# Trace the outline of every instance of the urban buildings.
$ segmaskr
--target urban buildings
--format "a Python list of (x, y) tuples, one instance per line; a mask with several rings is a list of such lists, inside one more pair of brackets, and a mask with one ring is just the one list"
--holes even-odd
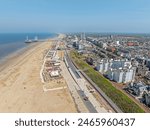
[(149, 106), (150, 102), (150, 69), (150, 37), (140, 36), (117, 35), (97, 34), (86, 34), (85, 38), (85, 34), (79, 35), (81, 34), (76, 34), (74, 37), (72, 34), (72, 43), (68, 42), (71, 45), (75, 45), (73, 46), (75, 47), (71, 49), (77, 49), (78, 53), (80, 53), (85, 61), (99, 72), (104, 75), (104, 77), (108, 78), (109, 80), (117, 82), (118, 84), (111, 82), (116, 86), (114, 87), (118, 87), (124, 91), (127, 85), (128, 85), (128, 92), (125, 94), (129, 94), (137, 100)]
[(101, 62), (97, 64), (96, 69), (96, 70), (105, 75), (106, 75), (107, 78), (111, 80), (115, 81), (119, 83), (125, 83), (134, 81), (134, 80), (136, 69), (137, 68), (133, 67), (132, 68), (131, 61), (123, 60), (116, 60), (110, 59), (112, 60), (101, 60)]
[(142, 82), (137, 82), (139, 83), (130, 83), (126, 89), (128, 92), (129, 92), (142, 102), (146, 104), (148, 106), (150, 106), (150, 86), (148, 85), (143, 84)]
[(150, 89), (150, 86), (146, 85), (145, 85), (141, 82), (137, 82), (139, 83), (131, 83), (128, 85), (128, 89), (130, 92), (131, 93), (136, 96), (138, 97), (142, 97), (144, 93), (149, 93)]

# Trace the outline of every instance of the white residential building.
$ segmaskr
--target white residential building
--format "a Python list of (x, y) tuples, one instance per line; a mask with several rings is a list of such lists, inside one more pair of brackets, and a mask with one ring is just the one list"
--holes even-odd
[(98, 63), (97, 67), (96, 65), (96, 70), (103, 74), (103, 70), (104, 66), (102, 62), (100, 63)]
[(119, 83), (125, 83), (129, 82), (134, 81), (136, 69), (137, 68), (133, 67), (132, 68), (131, 61), (123, 60), (101, 60), (100, 64), (99, 62), (96, 68), (96, 70), (103, 74), (107, 75), (107, 77), (111, 80), (113, 80)]
[(121, 70), (117, 70), (114, 72), (113, 79), (113, 80), (119, 83), (122, 83), (124, 74), (125, 73)]

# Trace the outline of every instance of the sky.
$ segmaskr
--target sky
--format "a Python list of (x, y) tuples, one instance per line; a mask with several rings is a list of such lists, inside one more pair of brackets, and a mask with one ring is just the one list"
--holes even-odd
[(7, 32), (55, 32), (59, 33), (66, 32), (109, 32), (132, 33), (150, 33), (150, 0), (0, 0), (0, 33)]

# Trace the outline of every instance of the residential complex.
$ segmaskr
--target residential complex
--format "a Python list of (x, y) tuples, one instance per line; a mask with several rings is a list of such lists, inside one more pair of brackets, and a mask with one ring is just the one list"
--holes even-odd
[(132, 68), (131, 61), (125, 60), (116, 60), (110, 59), (112, 60), (101, 60), (101, 62), (97, 64), (96, 69), (98, 71), (101, 73), (106, 75), (106, 77), (107, 77), (111, 80), (113, 80), (119, 83), (125, 83), (129, 82), (134, 81), (136, 69), (137, 68), (133, 67)]

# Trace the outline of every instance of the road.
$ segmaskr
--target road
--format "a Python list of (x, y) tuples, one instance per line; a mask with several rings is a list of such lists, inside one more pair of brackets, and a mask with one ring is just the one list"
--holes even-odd
[(77, 73), (77, 69), (76, 68), (71, 61), (68, 55), (66, 55), (66, 59), (69, 66), (76, 77), (77, 79), (81, 78), (79, 74)]
[(103, 107), (103, 104), (99, 103), (93, 95), (94, 94), (90, 93), (89, 89), (86, 87), (89, 85), (87, 81), (81, 76), (77, 69), (72, 62), (67, 53), (67, 50), (66, 53), (66, 63), (67, 61), (68, 68), (74, 80), (78, 86), (77, 90), (78, 94), (82, 100), (86, 107), (89, 111), (90, 113), (103, 112), (111, 112), (107, 110)]
[(62, 74), (65, 80), (70, 91), (71, 95), (73, 98), (76, 105), (77, 111), (83, 113), (88, 113), (89, 111), (86, 107), (78, 93), (79, 88), (77, 84), (74, 80), (69, 72), (67, 67), (66, 66), (64, 62), (62, 62), (60, 67), (62, 70)]

